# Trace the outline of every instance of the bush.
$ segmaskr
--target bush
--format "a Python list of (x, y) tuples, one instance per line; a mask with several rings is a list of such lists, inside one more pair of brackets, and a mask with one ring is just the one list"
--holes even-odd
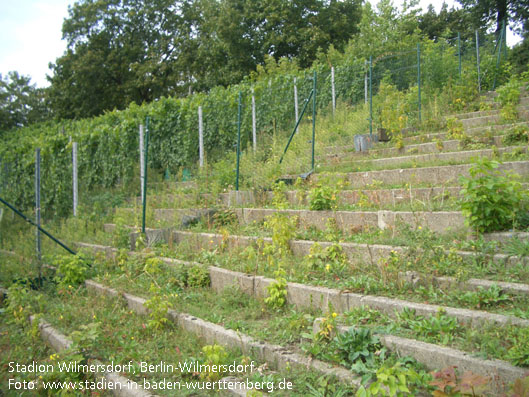
[(525, 227), (525, 221), (527, 209), (527, 194), (522, 188), (521, 183), (517, 180), (518, 176), (512, 173), (502, 174), (498, 169), (500, 163), (486, 158), (481, 158), (470, 169), (470, 177), (460, 177), (463, 188), (461, 192), (463, 199), (460, 209), (467, 218), (467, 223), (479, 233), (506, 230), (510, 228)]
[(312, 210), (330, 210), (336, 208), (337, 198), (338, 191), (330, 186), (320, 186), (322, 187), (317, 187), (311, 190), (309, 198), (310, 208)]

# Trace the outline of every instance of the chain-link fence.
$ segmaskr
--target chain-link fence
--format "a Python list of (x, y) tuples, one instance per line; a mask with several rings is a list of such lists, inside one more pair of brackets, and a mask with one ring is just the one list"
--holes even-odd
[[(235, 188), (237, 171), (237, 132), (240, 128), (239, 189), (266, 188), (278, 175), (307, 173), (319, 165), (319, 156), (325, 148), (320, 141), (343, 146), (352, 135), (375, 133), (380, 128), (392, 130), (418, 126), (438, 116), (430, 105), (433, 97), (447, 86), (470, 85), (485, 92), (506, 79), (504, 33), (495, 38), (482, 34), (464, 40), (457, 36), (435, 42), (426, 41), (398, 52), (367, 55), (362, 59), (344, 59), (332, 66), (319, 64), (311, 70), (281, 72), (279, 68), (254, 80), (249, 79), (232, 87), (217, 87), (206, 93), (197, 93), (185, 98), (164, 98), (144, 106), (133, 105), (128, 109), (85, 120), (45, 124), (29, 127), (9, 136), (0, 151), (5, 171), (0, 182), (5, 197), (21, 208), (33, 208), (34, 151), (36, 146), (42, 147), (42, 204), (44, 216), (64, 215), (72, 212), (72, 141), (78, 142), (78, 176), (81, 196), (93, 191), (118, 185), (131, 185), (139, 193), (139, 127), (148, 115), (151, 119), (148, 163), (150, 181), (194, 179), (209, 182), (207, 188), (226, 189)], [(199, 166), (199, 106), (202, 111), (203, 150), (204, 156), (203, 167)], [(305, 113), (281, 165), (279, 161), (304, 107)], [(317, 82), (310, 104), (306, 101), (314, 87), (314, 71)], [(312, 139), (314, 112), (316, 116), (315, 143)], [(240, 126), (238, 120), (239, 92), (241, 96)], [(321, 115), (335, 114), (322, 122)], [(344, 131), (345, 120), (352, 129)]]

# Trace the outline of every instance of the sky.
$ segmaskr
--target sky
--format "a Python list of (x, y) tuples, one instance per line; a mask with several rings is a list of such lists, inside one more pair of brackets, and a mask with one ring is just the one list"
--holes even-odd
[[(62, 39), (61, 29), (63, 21), (68, 15), (68, 6), (73, 4), (76, 0), (0, 0), (0, 74), (5, 77), (9, 71), (18, 71), (21, 75), (31, 76), (31, 82), (42, 88), (49, 85), (46, 79), (46, 75), (52, 74), (48, 67), (49, 63), (54, 61), (63, 54), (66, 49), (66, 44)], [(429, 0), (421, 0), (419, 5), (424, 11), (431, 2), (438, 12), (443, 1)], [(507, 36), (508, 45), (513, 45), (517, 40), (510, 31)], [(455, 0), (445, 0), (450, 8)], [(402, 0), (394, 0), (394, 4), (400, 5)], [(374, 4), (378, 0), (368, 0)]]

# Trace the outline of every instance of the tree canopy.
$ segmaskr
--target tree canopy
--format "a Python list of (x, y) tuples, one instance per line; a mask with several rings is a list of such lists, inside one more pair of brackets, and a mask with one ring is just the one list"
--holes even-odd
[(68, 51), (49, 66), (53, 71), (50, 90), (50, 101), (58, 116), (64, 118), (75, 118), (91, 116), (113, 108), (121, 109), (133, 102), (140, 103), (152, 101), (162, 96), (183, 94), (191, 90), (207, 90), (217, 85), (229, 85), (240, 81), (264, 62), (265, 56), (296, 58), (301, 67), (311, 66), (319, 51), (326, 51), (330, 45), (341, 50), (356, 32), (361, 15), (361, 0), (252, 0), (120, 0), (81, 0), (69, 8), (69, 16), (63, 23), (63, 38), (68, 42)]
[(44, 93), (42, 89), (37, 89), (35, 85), (30, 83), (31, 77), (20, 75), (15, 71), (11, 71), (4, 78), (0, 73), (0, 131), (26, 126), (33, 123), (45, 120), (48, 116), (49, 112), (45, 102)]
[(496, 24), (496, 32), (499, 32), (502, 27), (502, 22), (505, 20), (513, 25), (515, 31), (523, 35), (529, 31), (529, 0), (458, 0), (464, 10), (468, 12), (474, 20), (476, 25), (481, 26), (492, 24)]

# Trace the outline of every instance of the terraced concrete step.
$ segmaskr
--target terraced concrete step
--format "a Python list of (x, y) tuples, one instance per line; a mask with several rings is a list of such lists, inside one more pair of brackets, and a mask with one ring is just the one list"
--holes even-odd
[[(321, 182), (323, 178), (328, 178), (330, 175), (337, 180), (341, 179), (346, 180), (349, 184), (348, 188), (352, 189), (365, 187), (377, 183), (381, 183), (387, 185), (399, 185), (408, 183), (410, 185), (427, 183), (435, 185), (458, 184), (460, 176), (469, 176), (469, 170), (473, 164), (461, 164), (459, 165), (437, 166), (430, 167), (399, 169), (372, 171), (365, 171), (346, 173), (319, 173), (310, 175), (310, 180), (315, 183)], [(521, 175), (529, 175), (529, 161), (514, 161), (501, 164), (497, 170), (504, 171), (511, 171)]]
[[(465, 129), (465, 134), (469, 136), (485, 136), (486, 134), (495, 133), (501, 136), (508, 129), (519, 126), (529, 126), (529, 121), (519, 121), (514, 123), (501, 123), (485, 126), (479, 126)], [(324, 153), (316, 158), (327, 157), (346, 156), (357, 155), (361, 156), (373, 153), (377, 150), (381, 150), (396, 149), (393, 147), (377, 149), (377, 145), (372, 149), (366, 152), (356, 153), (354, 145), (342, 145), (338, 146), (329, 146), (320, 150)], [(422, 132), (417, 135), (407, 136), (403, 138), (403, 142), (406, 148), (412, 145), (427, 143), (432, 143), (436, 144), (437, 140), (445, 141), (449, 140), (447, 132)]]
[(507, 243), (514, 239), (517, 239), (525, 242), (529, 241), (529, 232), (512, 231), (508, 232), (503, 232), (491, 233), (484, 235), (485, 240), (490, 241), (497, 241), (503, 244)]
[[(463, 215), (456, 211), (441, 211), (429, 212), (419, 211), (415, 212), (407, 211), (390, 211), (386, 210), (374, 211), (321, 211), (299, 210), (285, 210), (258, 208), (234, 208), (233, 211), (237, 216), (240, 225), (247, 225), (265, 221), (267, 217), (277, 214), (281, 214), (291, 218), (297, 217), (299, 227), (304, 228), (314, 227), (321, 230), (326, 230), (329, 219), (334, 219), (338, 228), (345, 232), (356, 232), (369, 228), (379, 228), (383, 230), (389, 228), (394, 228), (400, 223), (407, 224), (414, 228), (421, 226), (438, 233), (446, 233), (450, 231), (466, 229)], [(163, 221), (177, 225), (181, 225), (181, 220), (184, 214), (199, 214), (205, 210), (181, 209), (154, 209), (155, 220)]]
[[(496, 114), (460, 120), (462, 124), (465, 129), (492, 124), (502, 123), (502, 118), (500, 114)], [(529, 106), (525, 105), (526, 106), (521, 106), (517, 107), (518, 113), (518, 119), (523, 120), (529, 120)]]
[[(317, 308), (325, 311), (331, 305), (336, 312), (342, 313), (356, 308), (365, 306), (381, 311), (389, 316), (393, 316), (404, 309), (412, 309), (419, 315), (435, 315), (441, 310), (450, 316), (457, 318), (459, 322), (478, 328), (482, 323), (489, 323), (501, 325), (517, 325), (525, 327), (529, 326), (529, 320), (524, 319), (513, 316), (491, 313), (483, 311), (412, 302), (399, 299), (352, 293), (330, 288), (287, 282), (287, 299), (288, 303), (300, 308)], [(210, 266), (211, 288), (217, 292), (222, 292), (226, 287), (238, 286), (244, 293), (261, 299), (268, 296), (267, 287), (276, 281), (268, 277), (250, 275), (221, 268)], [(167, 263), (183, 263), (169, 258), (162, 258)], [(94, 281), (89, 281), (86, 286), (94, 285)], [(118, 292), (114, 290), (109, 292), (115, 296)], [(136, 298), (134, 305), (138, 302)]]
[[(432, 370), (440, 369), (454, 365), (464, 372), (468, 370), (486, 376), (491, 376), (492, 381), (491, 386), (495, 392), (502, 390), (510, 383), (525, 376), (525, 370), (499, 360), (483, 360), (472, 357), (466, 352), (408, 339), (383, 334), (380, 341), (389, 349), (405, 356), (411, 356)], [(391, 316), (405, 308), (414, 310), (420, 315), (434, 316), (439, 310), (439, 306), (420, 304), (393, 299), (357, 295), (323, 287), (317, 287), (294, 283), (287, 283), (287, 302), (299, 308), (311, 309), (318, 308), (325, 311), (331, 304), (335, 312), (342, 312), (349, 311), (353, 308), (365, 306), (379, 310)], [(229, 287), (236, 286), (244, 293), (261, 299), (267, 296), (267, 287), (272, 284), (275, 280), (259, 276), (250, 275), (210, 266), (209, 271), (211, 283), (211, 288), (217, 292), (221, 292)], [(510, 316), (504, 316), (470, 310), (442, 307), (447, 315), (456, 317), (459, 321), (478, 328), (484, 322), (492, 322), (500, 325), (513, 324), (523, 326), (529, 326), (529, 321)], [(145, 315), (144, 299), (125, 294), (130, 308)], [(191, 263), (168, 258), (160, 258), (168, 264), (193, 264)], [(103, 293), (118, 296), (117, 291), (104, 287)], [(345, 332), (348, 327), (338, 327), (338, 332)], [(315, 333), (320, 329), (317, 320), (314, 326)], [(232, 347), (232, 343), (224, 341), (224, 345)], [(92, 281), (92, 288), (101, 289), (101, 286), (94, 286)]]
[(486, 157), (491, 158), (497, 154), (511, 153), (516, 150), (526, 153), (528, 149), (526, 145), (522, 146), (514, 146), (495, 149), (466, 150), (462, 151), (444, 152), (439, 152), (423, 154), (402, 156), (363, 160), (356, 160), (352, 161), (348, 160), (342, 160), (337, 163), (339, 165), (344, 165), (346, 164), (361, 167), (369, 166), (384, 167), (388, 167), (410, 163), (414, 163), (416, 164), (441, 161), (466, 162), (479, 157)]
[[(367, 202), (374, 206), (381, 205), (395, 205), (403, 203), (412, 203), (417, 201), (426, 202), (442, 201), (451, 197), (459, 197), (461, 187), (457, 186), (439, 187), (399, 189), (384, 189), (346, 190), (342, 190), (337, 193), (337, 205), (353, 205), (363, 202)], [(274, 192), (268, 192), (258, 193), (251, 191), (229, 191), (231, 192), (219, 194), (221, 204), (230, 207), (234, 207), (248, 205), (262, 205), (273, 202), (274, 197)], [(310, 191), (287, 191), (284, 194), (286, 200), (292, 205), (309, 205)]]
[[(447, 152), (456, 151), (460, 150), (460, 140), (446, 140), (448, 141), (443, 141), (439, 144), (436, 142), (430, 142), (418, 144), (413, 144), (405, 146), (399, 149), (395, 147), (377, 149), (373, 149), (366, 152), (358, 152), (321, 156), (317, 159), (333, 163), (340, 162), (344, 160), (364, 159), (369, 156), (383, 156), (387, 157), (398, 156), (402, 156), (406, 154), (421, 154)], [(495, 146), (501, 146), (502, 142), (502, 136), (495, 136), (493, 139)]]
[[(486, 360), (473, 357), (468, 353), (455, 349), (415, 340), (391, 335), (378, 334), (381, 344), (389, 350), (397, 353), (398, 355), (412, 357), (432, 371), (443, 369), (452, 366), (456, 366), (461, 375), (467, 371), (491, 378), (487, 387), (489, 392), (495, 395), (503, 395), (509, 390), (509, 386), (519, 379), (523, 379), (527, 374), (527, 369), (514, 366), (505, 361), (499, 360)], [(337, 332), (341, 334), (345, 333), (353, 327), (345, 326), (337, 326)], [(321, 319), (317, 319), (314, 324), (314, 334), (320, 330)]]
[[(399, 275), (402, 280), (414, 285), (433, 285), (443, 288), (457, 288), (461, 290), (475, 291), (481, 288), (489, 288), (494, 285), (499, 286), (504, 292), (512, 294), (529, 295), (529, 286), (526, 284), (478, 279), (470, 279), (463, 282), (452, 277), (432, 276), (428, 275), (424, 276), (416, 272), (407, 272)], [(191, 242), (196, 245), (197, 249), (211, 249), (226, 243), (231, 248), (244, 248), (256, 243), (257, 237), (233, 236), (226, 237), (218, 234), (198, 233), (173, 231), (173, 241), (179, 243), (184, 241)], [(339, 243), (344, 252), (352, 263), (370, 263), (375, 267), (381, 259), (385, 259), (393, 253), (403, 253), (407, 247), (401, 247), (382, 245), (372, 245), (353, 243)], [(320, 242), (297, 240), (291, 240), (290, 247), (294, 255), (305, 256), (309, 254), (311, 246), (316, 243), (325, 248), (333, 244), (329, 242)], [(84, 243), (75, 243), (79, 247), (89, 249), (96, 252), (104, 252), (107, 257), (112, 257), (119, 251), (111, 247)], [(499, 253), (491, 258), (496, 262), (510, 266), (520, 262), (528, 264), (529, 258), (510, 257)], [(189, 262), (174, 259), (162, 258), (168, 264), (180, 264)], [(454, 252), (464, 258), (475, 256), (473, 252), (458, 251)], [(272, 238), (263, 238), (264, 242), (271, 244)]]
[[(154, 397), (155, 395), (146, 391), (137, 383), (117, 373), (100, 371), (94, 374), (96, 382), (101, 379), (105, 379), (107, 383), (115, 386), (111, 390), (113, 395), (120, 397)], [(58, 331), (45, 321), (40, 318), (38, 325), (41, 338), (51, 346), (56, 351), (61, 352), (68, 349), (72, 345), (72, 341)], [(102, 368), (97, 366), (103, 364), (96, 360), (91, 360), (90, 364), (96, 365), (95, 368)], [(37, 317), (32, 315), (29, 319), (31, 323), (37, 321)]]
[[(460, 120), (477, 118), (489, 116), (494, 115), (499, 115), (501, 111), (500, 109), (492, 109), (488, 110), (478, 111), (464, 113), (460, 113), (454, 114), (448, 117), (452, 117)], [(518, 109), (522, 109), (526, 108), (529, 104), (529, 96), (522, 96), (517, 106)], [(496, 106), (500, 106), (499, 102)]]
[[(150, 229), (146, 228), (147, 241), (161, 240), (167, 242), (187, 242), (202, 249), (210, 250), (227, 244), (229, 248), (243, 248), (255, 244), (258, 237), (252, 236), (240, 236), (232, 235), (228, 236), (212, 233), (199, 233), (168, 229)], [(352, 263), (370, 263), (375, 267), (380, 260), (386, 260), (392, 252), (403, 253), (408, 247), (374, 244), (352, 243), (342, 242), (339, 245)], [(330, 246), (333, 242), (300, 240), (290, 240), (289, 245), (292, 253), (297, 256), (305, 256), (309, 254), (312, 246), (317, 243), (323, 248)], [(510, 267), (520, 264), (529, 265), (529, 257), (520, 257), (504, 254), (486, 255), (495, 263)], [(483, 256), (481, 254), (467, 251), (455, 251), (457, 255), (464, 259), (472, 259)], [(135, 250), (135, 242), (139, 233), (131, 233), (131, 250)], [(111, 233), (116, 225), (105, 224), (105, 231)], [(263, 242), (272, 243), (272, 239), (264, 237)], [(447, 250), (447, 254), (451, 252)]]
[[(265, 362), (274, 369), (285, 370), (291, 368), (312, 369), (325, 375), (334, 376), (346, 383), (360, 387), (361, 379), (354, 374), (342, 367), (333, 366), (325, 362), (296, 353), (284, 347), (254, 340), (253, 338), (241, 333), (201, 319), (185, 313), (179, 313), (173, 310), (168, 310), (168, 318), (182, 329), (193, 334), (211, 344), (216, 343), (231, 349), (240, 349), (242, 353), (256, 358), (260, 361)], [(85, 284), (87, 288), (99, 294), (116, 297), (121, 296), (125, 299), (130, 309), (141, 315), (147, 314), (148, 310), (145, 306), (145, 299), (140, 297), (125, 293), (121, 294), (116, 290), (91, 280), (87, 280)]]

